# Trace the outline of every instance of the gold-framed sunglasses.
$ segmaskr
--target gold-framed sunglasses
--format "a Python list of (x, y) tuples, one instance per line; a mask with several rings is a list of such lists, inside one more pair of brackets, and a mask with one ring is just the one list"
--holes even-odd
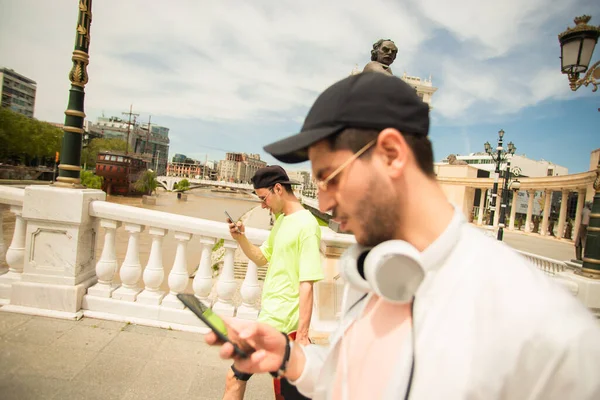
[(326, 178), (323, 180), (316, 180), (316, 184), (319, 189), (324, 192), (327, 192), (329, 182), (342, 172), (345, 168), (358, 158), (376, 143), (377, 139), (374, 139), (363, 147), (352, 156), (343, 163)]

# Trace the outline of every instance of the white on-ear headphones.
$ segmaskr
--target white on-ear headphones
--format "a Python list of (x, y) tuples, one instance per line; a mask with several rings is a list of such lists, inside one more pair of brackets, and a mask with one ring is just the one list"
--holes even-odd
[(340, 259), (340, 274), (352, 287), (363, 292), (373, 292), (387, 301), (395, 303), (407, 303), (411, 302), (425, 275), (421, 262), (421, 256), (419, 251), (407, 242), (399, 240), (391, 240), (382, 243), (370, 249), (366, 247), (356, 244), (348, 248), (342, 255)]

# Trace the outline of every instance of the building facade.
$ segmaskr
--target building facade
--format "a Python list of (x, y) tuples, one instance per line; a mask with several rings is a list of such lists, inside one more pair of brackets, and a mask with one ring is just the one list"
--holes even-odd
[[(529, 158), (525, 155), (518, 155), (516, 154), (510, 157), (511, 167), (511, 171), (518, 172), (518, 176), (527, 177), (561, 176), (568, 174), (568, 168), (564, 167), (543, 159), (539, 160), (534, 160)], [(456, 160), (462, 164), (461, 161), (478, 169), (490, 172), (490, 177), (495, 177), (495, 172), (496, 164), (492, 157), (486, 153), (472, 153), (468, 155), (457, 155)], [(449, 164), (452, 155), (450, 155), (435, 165), (444, 165)], [(501, 172), (505, 170), (507, 163), (503, 162), (500, 167)]]
[(219, 161), (218, 168), (218, 180), (239, 183), (251, 183), (252, 178), (258, 169), (265, 167), (267, 163), (261, 160), (259, 154), (235, 153), (226, 153), (226, 159)]
[(34, 116), (35, 102), (37, 86), (36, 82), (18, 73), (11, 69), (3, 68), (0, 71), (0, 80), (1, 106), (31, 118)]

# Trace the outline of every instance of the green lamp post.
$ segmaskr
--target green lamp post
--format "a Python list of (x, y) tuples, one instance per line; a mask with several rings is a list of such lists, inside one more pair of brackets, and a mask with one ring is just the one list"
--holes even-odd
[[(600, 60), (588, 68), (590, 63), (595, 46), (600, 35), (600, 27), (587, 25), (592, 17), (585, 15), (574, 19), (575, 27), (570, 28), (558, 35), (561, 48), (561, 72), (568, 75), (570, 88), (575, 91), (582, 86), (592, 85), (592, 91), (596, 93), (600, 76)], [(587, 233), (582, 266), (579, 274), (594, 279), (600, 279), (600, 163), (596, 170), (596, 178), (594, 184), (595, 193)], [(586, 73), (583, 77), (579, 77), (581, 73)]]
[(92, 0), (79, 0), (79, 9), (75, 45), (72, 57), (73, 65), (69, 75), (71, 86), (67, 110), (65, 112), (64, 135), (60, 154), (59, 175), (55, 184), (57, 186), (79, 188), (80, 184), (81, 159), (82, 137), (84, 133), (83, 127), (85, 116), (84, 110), (85, 86), (88, 81), (87, 68), (89, 61), (90, 28), (92, 19)]

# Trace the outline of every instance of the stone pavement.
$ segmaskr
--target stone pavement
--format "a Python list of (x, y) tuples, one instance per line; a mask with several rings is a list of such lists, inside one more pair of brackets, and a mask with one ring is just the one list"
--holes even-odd
[[(219, 358), (217, 349), (206, 345), (201, 334), (176, 331), (87, 318), (76, 321), (70, 321), (4, 312), (0, 311), (0, 396), (1, 400), (74, 399), (121, 399), (125, 400), (142, 399), (178, 399), (213, 400), (222, 398), (225, 375), (230, 363)], [(248, 384), (245, 399), (273, 399), (272, 378), (268, 375), (258, 375), (251, 378)]]

